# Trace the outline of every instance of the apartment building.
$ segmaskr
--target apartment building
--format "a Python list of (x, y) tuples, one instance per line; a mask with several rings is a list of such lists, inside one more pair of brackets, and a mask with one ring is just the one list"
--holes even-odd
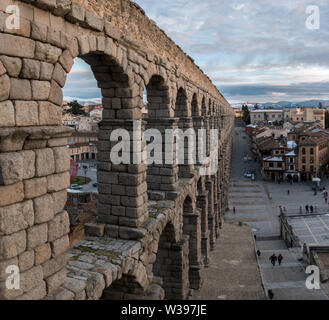
[(251, 124), (261, 124), (275, 122), (283, 122), (283, 110), (281, 109), (259, 109), (255, 110), (250, 111), (250, 118)]
[(80, 132), (76, 131), (78, 132), (74, 132), (72, 136), (68, 138), (68, 145), (71, 158), (76, 161), (90, 160), (97, 159), (97, 140), (98, 142), (97, 136), (97, 132)]

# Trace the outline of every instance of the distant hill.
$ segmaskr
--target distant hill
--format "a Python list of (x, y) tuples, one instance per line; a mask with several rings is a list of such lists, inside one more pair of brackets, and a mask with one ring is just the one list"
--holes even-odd
[[(283, 108), (302, 107), (306, 107), (304, 106), (313, 107), (318, 107), (319, 103), (320, 102), (321, 102), (323, 107), (329, 107), (329, 100), (309, 100), (305, 101), (297, 102), (284, 101), (274, 102), (258, 103), (259, 108), (266, 108), (270, 107), (279, 108)], [(234, 106), (238, 106), (238, 104), (234, 104)], [(256, 104), (255, 102), (253, 105)], [(247, 104), (250, 105), (250, 103)]]

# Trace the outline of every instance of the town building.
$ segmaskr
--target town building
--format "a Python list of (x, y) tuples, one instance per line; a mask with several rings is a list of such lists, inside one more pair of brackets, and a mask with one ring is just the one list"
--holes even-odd
[(304, 107), (300, 108), (288, 108), (284, 109), (284, 121), (290, 121), (294, 123), (299, 123), (303, 122), (310, 123), (319, 123), (323, 129), (324, 127), (325, 129), (325, 114), (326, 110), (324, 109), (317, 108), (311, 107)]
[(250, 118), (251, 124), (264, 124), (278, 122), (278, 123), (283, 122), (283, 110), (281, 109), (258, 109), (250, 111)]
[(72, 136), (68, 138), (68, 146), (70, 150), (70, 155), (72, 159), (76, 161), (93, 160), (97, 160), (97, 153), (98, 155), (97, 144), (98, 139), (97, 136), (97, 132), (83, 132), (75, 131)]

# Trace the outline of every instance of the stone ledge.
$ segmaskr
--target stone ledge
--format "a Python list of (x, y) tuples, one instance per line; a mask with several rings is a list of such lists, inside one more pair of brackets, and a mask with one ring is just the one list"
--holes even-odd
[(69, 137), (73, 133), (74, 129), (70, 127), (62, 126), (33, 126), (31, 127), (26, 127), (4, 128), (0, 129), (0, 138), (6, 138), (15, 135), (26, 135), (30, 140), (37, 139), (47, 139), (55, 137)]
[(121, 278), (123, 271), (133, 275), (138, 267), (138, 261), (141, 248), (140, 242), (136, 241), (121, 240), (109, 238), (88, 237), (87, 239), (81, 241), (67, 254), (69, 258), (66, 268), (67, 270), (67, 278), (64, 284), (60, 287), (58, 291), (52, 295), (45, 298), (47, 300), (96, 300), (101, 298), (104, 289), (110, 287), (112, 283)]

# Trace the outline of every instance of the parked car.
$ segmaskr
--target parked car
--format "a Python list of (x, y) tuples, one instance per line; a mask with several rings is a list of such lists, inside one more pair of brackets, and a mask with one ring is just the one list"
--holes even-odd
[(96, 187), (94, 188), (98, 187), (98, 182), (94, 182), (96, 183), (93, 183), (93, 187)]
[(70, 187), (70, 189), (76, 190), (80, 190), (84, 188), (80, 185), (76, 184), (72, 184)]

